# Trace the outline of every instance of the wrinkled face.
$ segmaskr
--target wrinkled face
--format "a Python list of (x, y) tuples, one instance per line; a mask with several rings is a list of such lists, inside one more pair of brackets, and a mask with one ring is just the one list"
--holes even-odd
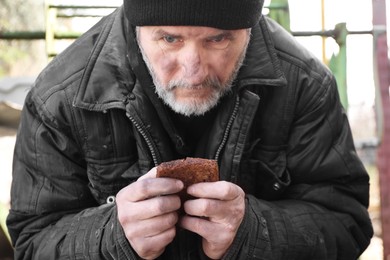
[(244, 58), (250, 35), (250, 29), (230, 30), (224, 30), (207, 27), (181, 26), (143, 26), (137, 28), (137, 38), (145, 61), (152, 76), (158, 96), (176, 112), (187, 116), (194, 115), (202, 115), (216, 105), (221, 97), (230, 89)]

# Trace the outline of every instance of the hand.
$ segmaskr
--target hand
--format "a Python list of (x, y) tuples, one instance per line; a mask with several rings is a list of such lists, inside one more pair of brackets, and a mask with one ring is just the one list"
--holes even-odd
[(119, 221), (130, 244), (139, 256), (144, 259), (153, 259), (158, 257), (164, 252), (166, 245), (172, 242), (176, 234), (176, 230), (175, 226), (178, 220), (178, 216), (177, 211), (181, 206), (180, 198), (176, 195), (172, 195), (183, 189), (183, 183), (178, 180), (166, 178), (156, 178), (156, 168), (153, 169), (133, 183), (124, 188), (117, 194), (116, 201)]
[(196, 233), (203, 237), (202, 244), (205, 254), (212, 259), (220, 259), (226, 252), (232, 243), (245, 214), (245, 193), (240, 187), (230, 182), (220, 181), (221, 182), (195, 184), (187, 188), (187, 193), (199, 199), (189, 200), (184, 204), (184, 209), (187, 215), (181, 218), (180, 226), (186, 229)]

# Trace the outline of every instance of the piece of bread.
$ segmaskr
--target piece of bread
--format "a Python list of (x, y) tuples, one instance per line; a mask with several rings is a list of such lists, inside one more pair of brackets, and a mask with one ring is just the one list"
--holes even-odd
[(187, 187), (193, 184), (204, 182), (215, 182), (219, 180), (219, 174), (218, 165), (216, 160), (205, 159), (201, 158), (194, 158), (188, 157), (188, 158), (170, 161), (161, 163), (157, 168), (157, 177), (175, 178), (181, 180), (184, 184), (183, 190), (179, 193), (182, 203), (186, 200), (190, 198), (186, 192)]

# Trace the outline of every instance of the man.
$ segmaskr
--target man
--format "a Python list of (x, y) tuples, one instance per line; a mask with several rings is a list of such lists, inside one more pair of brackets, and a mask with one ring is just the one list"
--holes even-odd
[[(356, 259), (368, 245), (373, 233), (368, 213), (368, 176), (356, 154), (346, 116), (340, 104), (335, 81), (329, 70), (295, 42), (293, 38), (273, 21), (260, 15), (263, 1), (255, 0), (164, 0), (124, 0), (124, 6), (102, 20), (53, 61), (41, 74), (26, 100), (15, 150), (11, 211), (7, 221), (17, 259), (222, 259)], [(156, 178), (156, 166), (162, 162), (187, 157), (211, 158), (218, 161), (221, 181), (191, 185), (186, 192), (194, 197), (182, 205), (177, 193), (183, 189), (183, 183), (176, 179)], [(177, 214), (182, 206), (185, 214)]]

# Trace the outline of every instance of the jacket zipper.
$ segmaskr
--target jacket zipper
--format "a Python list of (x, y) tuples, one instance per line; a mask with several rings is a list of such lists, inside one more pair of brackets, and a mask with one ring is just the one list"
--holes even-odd
[[(127, 117), (128, 117), (133, 124), (144, 139), (151, 153), (153, 161), (156, 167), (157, 166), (158, 166), (161, 161), (161, 159), (157, 151), (158, 150), (151, 137), (149, 133), (146, 131), (144, 126), (142, 122), (137, 121), (130, 113), (126, 112)], [(229, 134), (234, 121), (237, 115), (240, 102), (240, 100), (239, 96), (237, 96), (235, 102), (234, 108), (232, 113), (230, 117), (226, 128), (220, 145), (217, 150), (215, 155), (214, 158), (218, 161), (221, 153), (227, 141), (228, 137)]]
[(150, 135), (145, 129), (145, 127), (142, 122), (139, 121), (130, 114), (131, 113), (126, 112), (126, 115), (130, 120), (144, 139), (148, 147), (152, 157), (154, 165), (157, 166), (158, 166), (161, 161), (161, 159), (159, 155), (158, 150), (152, 139)]
[(222, 141), (215, 155), (215, 160), (218, 161), (221, 153), (227, 141), (228, 137), (229, 134), (235, 118), (236, 118), (237, 115), (240, 102), (240, 99), (238, 94), (236, 97), (234, 108), (232, 113), (230, 117), (226, 128), (224, 133)]

